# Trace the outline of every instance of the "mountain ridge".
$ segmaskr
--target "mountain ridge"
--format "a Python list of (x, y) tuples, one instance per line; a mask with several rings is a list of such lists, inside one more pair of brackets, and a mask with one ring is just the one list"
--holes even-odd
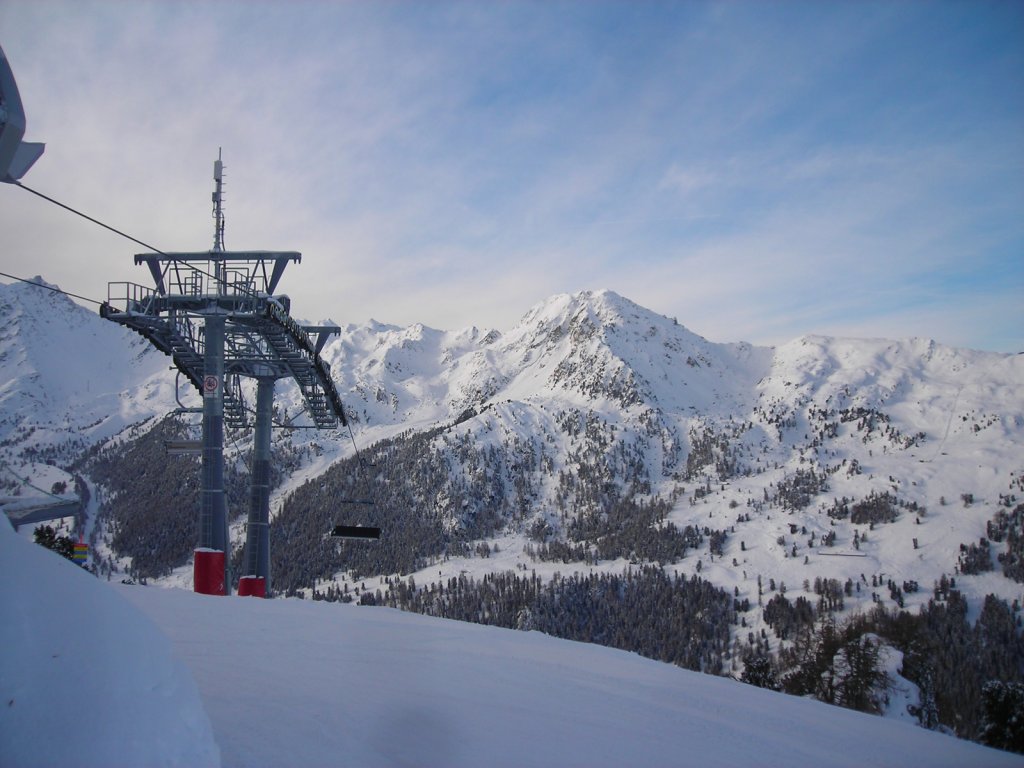
[[(1024, 566), (1024, 356), (950, 348), (928, 339), (846, 339), (809, 334), (777, 347), (714, 343), (608, 290), (556, 295), (535, 305), (506, 333), (472, 327), (456, 331), (378, 323), (345, 326), (322, 350), (354, 426), (354, 440), (344, 433), (276, 432), (271, 569), (277, 591), (339, 600), (366, 599), (422, 610), (423, 595), (446, 595), (469, 578), (527, 587), (503, 574), (530, 573), (552, 589), (571, 588), (577, 578), (612, 579), (635, 568), (657, 568), (676, 583), (696, 577), (720, 589), (717, 632), (729, 637), (706, 667), (740, 673), (750, 655), (770, 653), (779, 666), (795, 650), (789, 622), (866, 615), (876, 609), (929, 611), (936, 600), (978, 621), (995, 595), (1019, 624)], [(198, 436), (198, 426), (179, 416), (159, 419), (177, 406), (168, 360), (64, 297), (41, 298), (39, 288), (0, 286), (0, 300), (10, 316), (43, 318), (41, 322), (9, 323), (0, 338), (6, 430), (0, 455), (12, 475), (44, 488), (84, 476), (96, 491), (89, 526), (95, 564), (106, 576), (123, 571), (169, 585), (190, 586), (187, 547), (165, 545), (194, 536), (175, 499), (142, 494), (130, 479), (191, 494), (199, 465), (164, 460), (159, 435)], [(40, 351), (75, 364), (79, 382), (105, 382), (104, 399), (69, 383), (60, 366), (27, 379), (12, 364)], [(328, 547), (323, 535), (339, 522), (374, 525), (387, 532), (373, 548)], [(224, 445), (237, 505), (243, 503), (249, 433), (237, 432)], [(943, 685), (967, 686), (961, 709), (942, 717), (970, 719), (966, 732), (976, 736), (981, 683), (944, 678)], [(279, 420), (301, 425), (301, 400), (294, 387), (282, 381), (274, 399)], [(244, 508), (231, 508), (234, 548), (244, 540)], [(370, 506), (339, 510), (339, 499), (371, 499)], [(459, 616), (497, 616), (498, 609), (469, 608)], [(429, 609), (439, 611), (467, 597), (460, 592)], [(503, 621), (530, 625), (527, 609)], [(4, 477), (7, 492), (27, 492), (15, 479)], [(185, 405), (198, 403), (195, 393), (179, 392)], [(989, 611), (988, 627), (1005, 621)], [(140, 532), (117, 540), (115, 530)]]
[[(142, 340), (87, 311), (38, 276), (32, 281), (43, 288), (21, 283), (0, 286), (0, 316), (5, 320), (0, 328), (0, 384), (0, 440), (17, 440), (14, 433), (34, 428), (40, 447), (75, 440), (78, 445), (109, 437), (129, 425), (152, 414), (158, 402), (173, 395), (173, 383), (164, 374), (168, 364)], [(44, 438), (42, 431), (53, 432)]]

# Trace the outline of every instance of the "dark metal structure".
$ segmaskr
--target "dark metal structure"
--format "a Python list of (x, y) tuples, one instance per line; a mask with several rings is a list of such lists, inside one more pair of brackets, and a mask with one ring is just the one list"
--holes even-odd
[(20, 96), (14, 76), (3, 50), (0, 47), (0, 182), (16, 184), (44, 152), (45, 145), (41, 143), (27, 142), (23, 140), (27, 122)]
[(0, 504), (0, 507), (16, 530), (22, 525), (26, 525), (69, 517), (79, 517), (82, 513), (82, 502), (76, 498), (71, 500), (52, 500), (45, 502), (19, 504)]
[(340, 398), (320, 353), (329, 337), (340, 332), (338, 326), (302, 326), (290, 317), (290, 299), (276, 291), (287, 264), (301, 261), (301, 253), (290, 251), (226, 251), (223, 247), (223, 163), (219, 158), (214, 165), (214, 248), (206, 252), (147, 253), (135, 255), (135, 264), (148, 267), (154, 288), (132, 283), (109, 283), (108, 300), (100, 308), (101, 316), (132, 329), (173, 359), (174, 364), (203, 396), (202, 481), (199, 548), (196, 553), (196, 591), (227, 594), (230, 582), (228, 529), (223, 477), (223, 428), (250, 427), (249, 410), (244, 403), (241, 378), (256, 381), (253, 461), (243, 580), (238, 591), (243, 594), (270, 594), (269, 534), (269, 490), (271, 418), (275, 381), (286, 377), (295, 380), (313, 424), (318, 430), (347, 426)]
[(377, 527), (344, 525), (336, 525), (332, 531), (331, 536), (336, 538), (349, 539), (376, 540), (380, 538), (381, 529)]

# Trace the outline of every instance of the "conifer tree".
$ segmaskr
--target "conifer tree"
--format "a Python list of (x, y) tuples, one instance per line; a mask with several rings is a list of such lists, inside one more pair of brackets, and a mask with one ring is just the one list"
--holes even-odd
[(47, 525), (36, 528), (33, 535), (35, 543), (39, 544), (58, 553), (62, 556), (70, 560), (74, 560), (74, 542), (72, 538), (67, 536), (57, 536), (56, 532), (53, 527)]
[(997, 680), (991, 680), (985, 684), (982, 690), (982, 722), (981, 741), (990, 746), (1024, 754), (1024, 683), (1007, 683)]
[(740, 679), (745, 683), (775, 691), (780, 690), (780, 685), (770, 658), (764, 654), (750, 655), (745, 661), (745, 667)]

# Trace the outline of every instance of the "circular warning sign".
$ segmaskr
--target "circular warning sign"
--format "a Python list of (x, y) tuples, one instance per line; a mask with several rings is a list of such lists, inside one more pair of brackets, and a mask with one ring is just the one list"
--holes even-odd
[(208, 396), (213, 396), (218, 391), (219, 385), (219, 378), (214, 375), (208, 375), (204, 377), (203, 384), (204, 393)]

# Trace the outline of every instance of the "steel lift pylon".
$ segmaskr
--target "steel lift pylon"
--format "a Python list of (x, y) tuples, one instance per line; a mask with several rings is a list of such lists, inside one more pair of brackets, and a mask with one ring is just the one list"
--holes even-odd
[(239, 594), (270, 596), (269, 503), (270, 453), (274, 388), (278, 378), (295, 380), (315, 429), (331, 429), (347, 425), (342, 404), (321, 352), (328, 338), (341, 330), (335, 325), (303, 326), (290, 317), (290, 299), (276, 290), (287, 264), (301, 260), (301, 253), (289, 251), (226, 251), (223, 246), (224, 221), (223, 202), (224, 166), (220, 158), (214, 162), (214, 246), (209, 252), (137, 253), (134, 263), (148, 266), (154, 288), (123, 282), (108, 284), (108, 300), (100, 308), (101, 316), (132, 329), (173, 359), (174, 365), (203, 396), (200, 534), (195, 556), (195, 591), (210, 594), (230, 593), (230, 547), (223, 475), (223, 440), (225, 427), (248, 427), (249, 421), (241, 386), (241, 378), (256, 380), (256, 395), (249, 517)]

